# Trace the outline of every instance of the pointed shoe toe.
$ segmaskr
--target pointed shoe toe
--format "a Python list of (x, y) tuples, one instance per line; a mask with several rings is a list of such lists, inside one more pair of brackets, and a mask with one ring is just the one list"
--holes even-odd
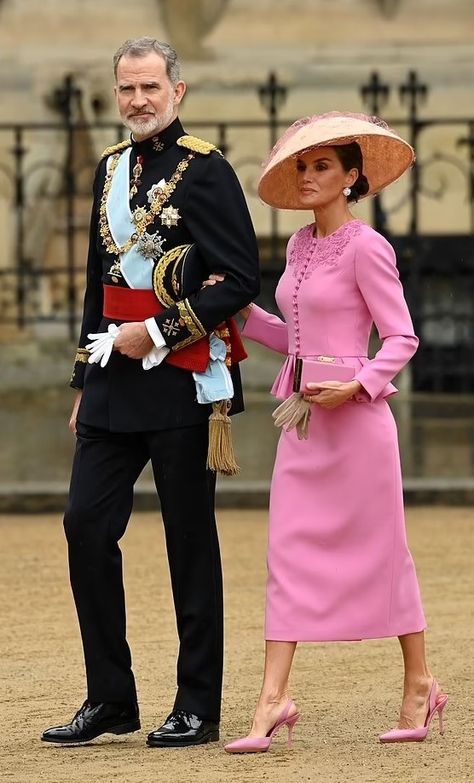
[(243, 737), (225, 745), (224, 748), (227, 753), (255, 753), (268, 751), (271, 743), (271, 737)]
[(421, 727), (416, 729), (393, 729), (379, 736), (380, 743), (410, 742), (421, 742), (426, 738), (428, 729), (425, 727)]
[[(238, 739), (224, 746), (225, 751), (229, 753), (255, 753), (268, 751), (275, 736), (281, 727), (287, 726), (288, 730), (288, 747), (290, 748), (292, 744), (292, 736), (294, 727), (301, 715), (293, 701), (289, 699), (286, 703), (277, 721), (269, 731), (265, 737), (251, 737), (249, 736)], [(289, 714), (292, 709), (296, 710), (291, 715)]]

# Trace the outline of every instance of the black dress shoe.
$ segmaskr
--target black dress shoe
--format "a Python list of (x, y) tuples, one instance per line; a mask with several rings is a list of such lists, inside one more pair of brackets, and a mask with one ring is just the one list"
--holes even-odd
[(46, 742), (68, 744), (83, 743), (88, 742), (105, 733), (123, 734), (140, 730), (139, 712), (137, 703), (91, 703), (87, 699), (69, 724), (50, 728), (44, 732), (41, 739)]
[(183, 747), (193, 745), (198, 745), (219, 740), (219, 723), (211, 721), (203, 720), (194, 714), (181, 710), (175, 710), (168, 717), (162, 726), (148, 735), (147, 741), (147, 745), (151, 747)]

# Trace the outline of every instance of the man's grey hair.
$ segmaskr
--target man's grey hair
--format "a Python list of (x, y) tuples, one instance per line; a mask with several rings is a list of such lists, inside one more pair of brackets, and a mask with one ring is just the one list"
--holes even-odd
[(151, 37), (142, 37), (135, 39), (128, 39), (118, 48), (113, 57), (114, 76), (117, 78), (117, 70), (120, 59), (125, 56), (132, 57), (143, 57), (151, 52), (155, 52), (165, 60), (167, 76), (174, 86), (180, 79), (181, 70), (179, 60), (176, 51), (168, 44)]

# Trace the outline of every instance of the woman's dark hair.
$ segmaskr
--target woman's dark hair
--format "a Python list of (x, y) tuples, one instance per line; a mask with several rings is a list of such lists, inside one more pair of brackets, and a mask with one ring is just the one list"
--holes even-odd
[(348, 172), (353, 168), (357, 169), (359, 173), (357, 180), (351, 187), (351, 192), (348, 198), (348, 202), (357, 202), (359, 198), (366, 195), (370, 188), (368, 181), (363, 173), (363, 158), (361, 148), (357, 142), (353, 142), (345, 145), (334, 145), (333, 148), (344, 170)]

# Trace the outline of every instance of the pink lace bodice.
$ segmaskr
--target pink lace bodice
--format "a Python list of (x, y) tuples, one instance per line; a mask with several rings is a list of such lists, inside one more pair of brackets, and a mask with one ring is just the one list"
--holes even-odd
[(294, 236), (288, 251), (288, 265), (293, 268), (293, 276), (308, 279), (316, 267), (320, 265), (333, 266), (337, 265), (341, 256), (351, 239), (359, 234), (364, 224), (361, 220), (355, 219), (344, 224), (331, 234), (324, 238), (317, 238), (313, 236), (314, 224), (309, 224), (298, 231)]

